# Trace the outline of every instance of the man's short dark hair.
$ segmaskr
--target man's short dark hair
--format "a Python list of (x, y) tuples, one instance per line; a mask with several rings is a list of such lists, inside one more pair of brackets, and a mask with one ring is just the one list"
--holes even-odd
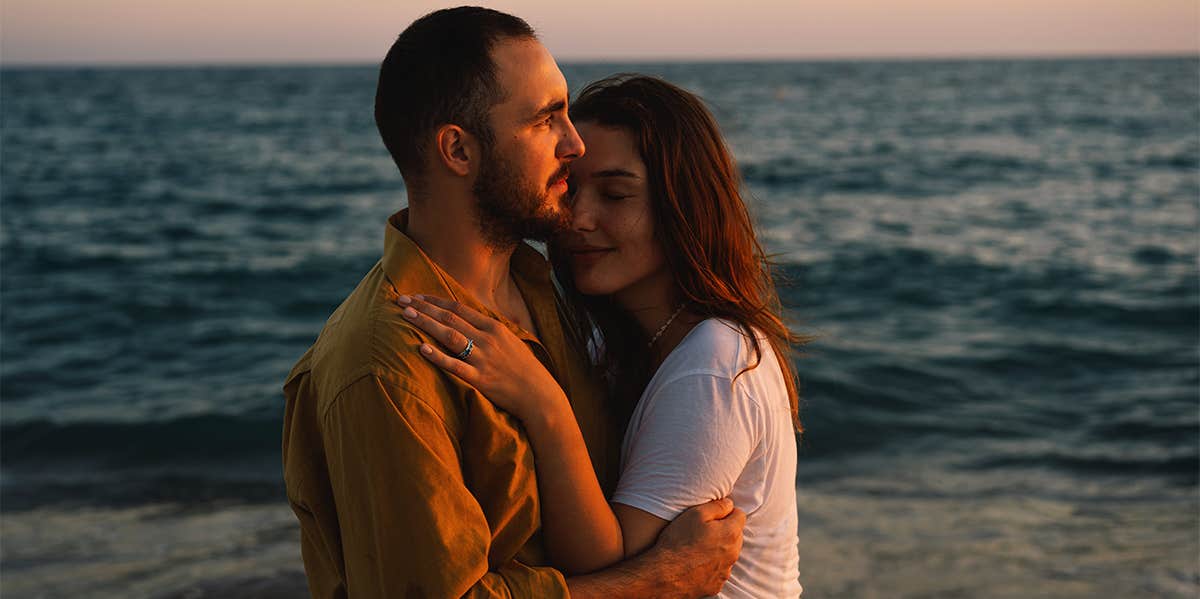
[(496, 70), (491, 51), (496, 42), (508, 38), (537, 38), (534, 30), (520, 18), (487, 8), (465, 6), (435, 11), (416, 20), (398, 36), (381, 65), (375, 101), (375, 120), (384, 143), (406, 180), (420, 180), (425, 168), (425, 158), (431, 134), (444, 124), (456, 124), (480, 138), (486, 148), (493, 140), (487, 116), (491, 107), (503, 100), (503, 92), (496, 78)]

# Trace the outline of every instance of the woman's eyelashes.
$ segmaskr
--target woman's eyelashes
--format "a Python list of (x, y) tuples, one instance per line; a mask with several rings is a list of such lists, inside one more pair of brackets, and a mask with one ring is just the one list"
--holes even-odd
[[(607, 201), (618, 201), (632, 197), (637, 194), (624, 190), (602, 188), (598, 190), (598, 197)], [(574, 203), (577, 199), (581, 191), (581, 187), (577, 178), (573, 176), (567, 178), (567, 188), (566, 197), (569, 202)]]
[(612, 184), (600, 188), (600, 196), (606, 200), (617, 201), (632, 197), (637, 193), (630, 189), (626, 185)]

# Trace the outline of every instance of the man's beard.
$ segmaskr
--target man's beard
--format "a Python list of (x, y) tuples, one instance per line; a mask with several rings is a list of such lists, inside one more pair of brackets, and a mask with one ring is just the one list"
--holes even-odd
[(539, 186), (520, 176), (517, 169), (501, 156), (489, 148), (484, 153), (485, 159), (473, 188), (478, 201), (478, 208), (481, 230), (486, 242), (494, 247), (510, 247), (525, 239), (548, 241), (555, 235), (569, 228), (569, 214), (563, 209), (554, 210), (549, 202), (551, 182), (556, 181), (566, 175), (568, 169), (565, 165), (547, 182)]

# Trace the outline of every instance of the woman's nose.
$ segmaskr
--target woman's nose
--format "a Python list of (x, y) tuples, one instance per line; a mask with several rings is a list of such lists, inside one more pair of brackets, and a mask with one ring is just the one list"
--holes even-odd
[(587, 195), (583, 190), (578, 190), (574, 201), (571, 207), (571, 225), (573, 230), (580, 231), (590, 231), (595, 229), (595, 215), (593, 207), (593, 203), (588, 200)]

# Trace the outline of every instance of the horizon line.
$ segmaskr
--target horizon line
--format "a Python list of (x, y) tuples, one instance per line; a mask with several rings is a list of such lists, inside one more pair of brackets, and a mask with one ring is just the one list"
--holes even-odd
[[(643, 64), (805, 63), (848, 62), (952, 62), (956, 61), (1055, 60), (1167, 59), (1200, 58), (1200, 50), (1182, 51), (1152, 51), (1145, 51), (1016, 53), (993, 53), (864, 55), (762, 56), (732, 56), (696, 57), (673, 56), (609, 58), (566, 55), (556, 59), (563, 65)], [(242, 59), (157, 61), (152, 59), (143, 61), (7, 61), (0, 57), (0, 68), (140, 68), (269, 67), (375, 66), (383, 58), (307, 59)]]

